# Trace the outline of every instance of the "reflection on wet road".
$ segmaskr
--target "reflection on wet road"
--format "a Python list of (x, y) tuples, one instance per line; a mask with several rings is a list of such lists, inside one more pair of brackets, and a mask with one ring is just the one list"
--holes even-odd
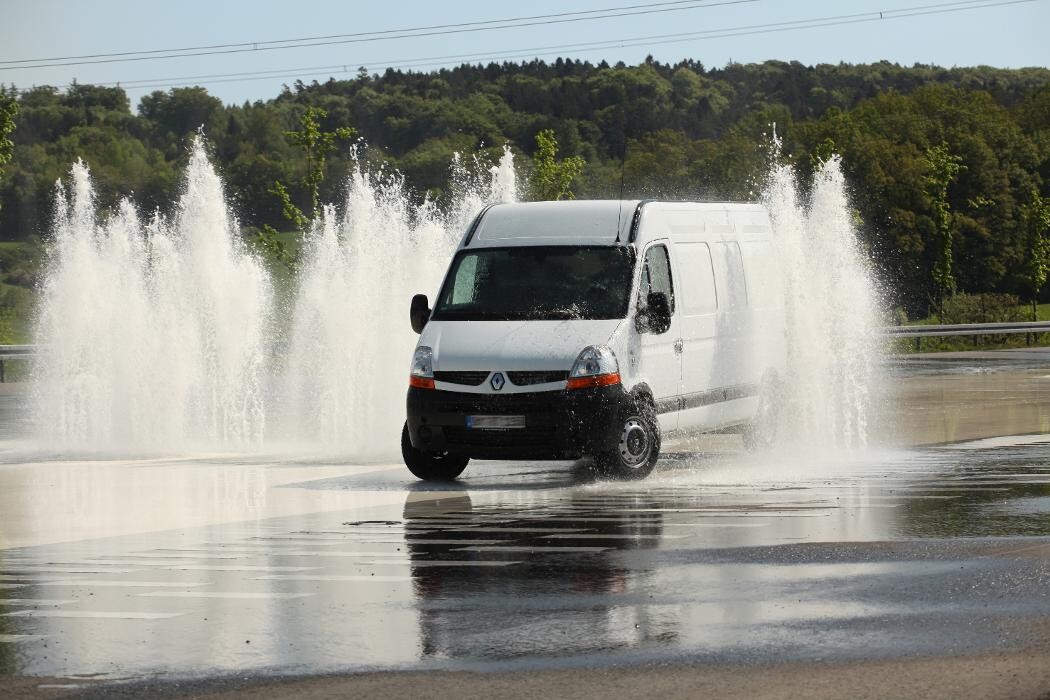
[(55, 458), (26, 465), (15, 447), (2, 454), (0, 530), (6, 539), (0, 554), (0, 674), (117, 678), (244, 673), (312, 673), (381, 668), (507, 668), (657, 661), (750, 661), (875, 658), (1045, 646), (1050, 615), (1050, 439), (1040, 435), (969, 441), (933, 447), (871, 451), (861, 456), (745, 455), (730, 437), (712, 438), (695, 451), (671, 451), (653, 478), (640, 484), (596, 481), (585, 465), (477, 463), (453, 489), (414, 484), (399, 465), (357, 467), (313, 461), (233, 457), (88, 463)]
[[(518, 473), (506, 489), (506, 465), (482, 466), (460, 492), (409, 489), (399, 503), (4, 551), (0, 584), (0, 671), (54, 676), (100, 673), (116, 677), (166, 673), (213, 674), (244, 669), (297, 672), (369, 668), (582, 663), (685, 659), (754, 660), (864, 657), (985, 648), (1030, 642), (1032, 620), (1050, 613), (1050, 445), (1036, 444), (889, 454), (872, 463), (854, 465), (840, 478), (797, 476), (745, 484), (727, 477), (733, 469), (760, 469), (733, 452), (671, 460), (657, 478), (643, 485), (591, 482), (571, 465), (543, 466), (538, 473)], [(400, 471), (389, 470), (284, 486), (288, 489), (375, 489), (405, 484)]]

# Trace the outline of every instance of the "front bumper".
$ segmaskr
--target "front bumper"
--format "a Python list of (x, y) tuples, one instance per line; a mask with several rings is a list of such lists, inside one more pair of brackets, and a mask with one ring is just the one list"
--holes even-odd
[[(621, 384), (599, 388), (504, 394), (481, 394), (410, 388), (407, 397), (407, 419), (410, 441), (417, 449), (438, 453), (447, 452), (479, 459), (575, 459), (613, 448), (618, 443), (622, 427), (621, 418), (631, 399)], [(525, 427), (502, 430), (467, 428), (467, 417), (480, 415), (520, 415), (525, 417)]]

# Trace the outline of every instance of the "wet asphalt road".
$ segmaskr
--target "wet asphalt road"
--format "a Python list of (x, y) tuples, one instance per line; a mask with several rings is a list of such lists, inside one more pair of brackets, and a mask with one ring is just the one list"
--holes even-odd
[[(732, 436), (673, 446), (653, 478), (641, 483), (598, 482), (585, 465), (475, 463), (454, 488), (415, 484), (399, 465), (348, 466), (332, 459), (231, 455), (84, 461), (32, 452), (12, 436), (0, 456), (0, 676), (41, 676), (41, 686), (95, 687), (113, 681), (340, 673), (383, 669), (502, 670), (601, 667), (651, 663), (736, 664), (893, 659), (1050, 648), (1050, 442), (1049, 361), (1037, 352), (1007, 357), (928, 360), (895, 372), (893, 385), (911, 444), (943, 443), (925, 447), (884, 445), (855, 454), (746, 455)], [(17, 412), (17, 393), (0, 397), (0, 413)], [(982, 412), (991, 428), (980, 434)]]

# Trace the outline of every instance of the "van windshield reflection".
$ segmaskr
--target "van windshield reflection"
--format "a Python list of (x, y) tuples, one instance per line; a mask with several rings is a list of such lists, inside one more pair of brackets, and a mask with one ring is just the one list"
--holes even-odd
[(627, 314), (634, 259), (633, 250), (627, 247), (532, 246), (461, 251), (454, 260), (432, 317), (436, 320), (591, 320), (624, 318)]

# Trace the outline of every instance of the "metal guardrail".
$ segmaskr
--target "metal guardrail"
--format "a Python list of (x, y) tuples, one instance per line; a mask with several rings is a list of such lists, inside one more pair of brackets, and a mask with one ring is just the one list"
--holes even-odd
[(16, 359), (26, 359), (32, 357), (36, 352), (36, 345), (0, 345), (0, 383), (6, 382), (6, 361)]
[(29, 357), (36, 353), (36, 345), (0, 345), (0, 359), (5, 359), (21, 357)]
[(1050, 322), (1006, 322), (998, 323), (923, 325), (901, 326), (884, 327), (884, 333), (893, 336), (916, 337), (993, 335), (1008, 334), (1050, 332)]
[(921, 351), (921, 341), (922, 337), (973, 336), (974, 345), (977, 345), (978, 337), (984, 335), (1023, 334), (1030, 334), (1033, 338), (1036, 333), (1050, 332), (1050, 322), (1004, 322), (1001, 323), (951, 324), (900, 326), (884, 327), (884, 331), (889, 337), (908, 338), (914, 338), (916, 352)]
[[(886, 336), (902, 338), (914, 338), (918, 350), (921, 338), (943, 336), (975, 336), (988, 335), (1017, 334), (1022, 333), (1030, 334), (1050, 332), (1050, 320), (1039, 322), (1019, 322), (960, 324), (891, 326), (882, 328)], [(0, 383), (5, 382), (5, 362), (10, 360), (27, 359), (35, 355), (37, 351), (37, 345), (0, 345)]]

